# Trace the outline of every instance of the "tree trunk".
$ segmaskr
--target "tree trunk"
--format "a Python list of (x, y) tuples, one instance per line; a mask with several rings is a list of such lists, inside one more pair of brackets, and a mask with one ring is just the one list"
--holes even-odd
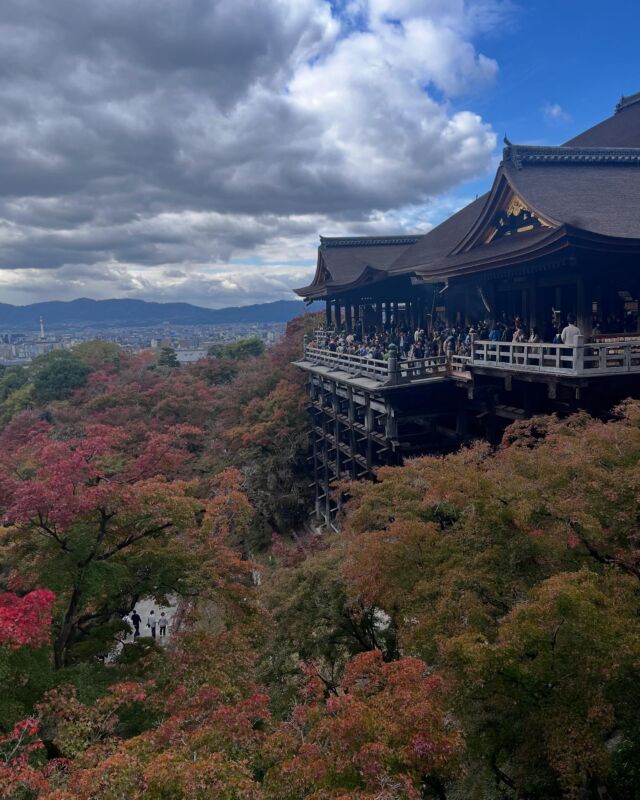
[(446, 792), (443, 784), (436, 776), (424, 776), (422, 782), (423, 789), (422, 794), (424, 800), (431, 800), (435, 797), (439, 800), (446, 800)]
[(75, 626), (74, 619), (80, 603), (81, 591), (76, 586), (72, 592), (58, 635), (55, 640), (54, 645), (54, 663), (56, 671), (60, 669), (66, 664), (66, 652), (70, 638)]

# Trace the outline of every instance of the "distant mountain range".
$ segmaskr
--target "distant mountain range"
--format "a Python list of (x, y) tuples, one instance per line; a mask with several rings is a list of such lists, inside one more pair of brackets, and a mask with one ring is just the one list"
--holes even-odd
[(41, 316), (47, 328), (88, 326), (97, 327), (117, 326), (128, 327), (154, 325), (165, 323), (177, 325), (251, 323), (279, 323), (286, 322), (306, 311), (320, 311), (321, 305), (317, 303), (307, 307), (303, 302), (295, 300), (284, 300), (268, 303), (218, 309), (209, 309), (185, 303), (161, 303), (130, 299), (93, 300), (83, 298), (71, 301), (52, 301), (19, 306), (0, 303), (0, 333), (8, 329), (38, 328)]

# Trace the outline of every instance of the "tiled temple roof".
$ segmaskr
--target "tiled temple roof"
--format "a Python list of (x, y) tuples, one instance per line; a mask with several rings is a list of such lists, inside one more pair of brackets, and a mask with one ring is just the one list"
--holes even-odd
[[(554, 147), (513, 144), (507, 140), (492, 190), (474, 201), (425, 234), (412, 236), (344, 237), (321, 237), (316, 274), (312, 285), (296, 291), (305, 298), (327, 296), (371, 281), (401, 275), (416, 276), (428, 281), (444, 280), (455, 276), (502, 266), (512, 260), (531, 258), (582, 238), (596, 246), (640, 246), (640, 93), (621, 98), (612, 116), (561, 146)], [(484, 235), (504, 204), (514, 195), (543, 225), (498, 241)]]

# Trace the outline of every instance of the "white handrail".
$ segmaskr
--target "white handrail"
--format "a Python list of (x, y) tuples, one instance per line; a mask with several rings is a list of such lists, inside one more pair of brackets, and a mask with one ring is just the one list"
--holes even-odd
[(398, 360), (392, 357), (388, 360), (375, 359), (370, 357), (337, 352), (312, 345), (306, 345), (305, 352), (305, 357), (312, 362), (330, 367), (335, 370), (341, 370), (356, 375), (373, 376), (393, 383), (410, 381), (414, 379), (446, 374), (448, 370), (448, 362), (445, 356), (428, 357), (420, 359), (410, 359)]
[(562, 373), (570, 373), (575, 372), (578, 362), (578, 347), (562, 344), (499, 342), (487, 340), (477, 340), (472, 343), (471, 366), (485, 366), (497, 369), (505, 369), (529, 372)]
[(388, 376), (388, 364), (386, 360), (376, 359), (370, 357), (351, 354), (342, 353), (310, 345), (307, 345), (305, 352), (306, 356), (311, 360), (317, 363), (321, 363), (335, 367), (342, 367), (345, 371), (357, 373), (366, 373)]
[(475, 367), (516, 372), (574, 376), (603, 376), (624, 373), (640, 373), (640, 338), (609, 342), (593, 342), (585, 343), (583, 337), (579, 337), (576, 345), (545, 343), (517, 342), (499, 342), (488, 340), (476, 340), (472, 342), (470, 355), (435, 356), (418, 359), (397, 359), (393, 356), (388, 360), (339, 352), (315, 345), (306, 345), (305, 352), (307, 360), (355, 375), (369, 376), (385, 382), (402, 383), (433, 376), (443, 376), (451, 372), (467, 372)]
[(640, 339), (611, 342), (595, 342), (585, 343), (583, 337), (579, 337), (576, 345), (537, 343), (496, 342), (484, 340), (473, 341), (470, 365), (524, 372), (539, 372), (549, 374), (583, 375), (587, 376), (604, 375), (626, 372), (640, 372)]

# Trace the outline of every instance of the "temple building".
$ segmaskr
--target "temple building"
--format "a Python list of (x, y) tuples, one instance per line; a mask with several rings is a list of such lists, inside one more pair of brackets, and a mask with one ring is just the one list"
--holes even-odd
[[(480, 435), (495, 443), (507, 423), (539, 413), (566, 413), (583, 407), (597, 414), (640, 390), (640, 93), (621, 99), (611, 117), (560, 146), (535, 146), (506, 142), (491, 190), (424, 235), (339, 238), (321, 238), (314, 282), (297, 292), (307, 300), (325, 300), (327, 319), (296, 364), (308, 373), (313, 435), (317, 517), (330, 525), (340, 501), (335, 488), (341, 479), (373, 476), (376, 466), (401, 463), (407, 455), (448, 450)], [(461, 349), (425, 353), (422, 358), (411, 357), (403, 343), (422, 332), (428, 343), (442, 330), (467, 343)], [(388, 351), (375, 357), (343, 346), (346, 338), (354, 344), (385, 338)], [(579, 330), (563, 342), (560, 334), (570, 322)]]

